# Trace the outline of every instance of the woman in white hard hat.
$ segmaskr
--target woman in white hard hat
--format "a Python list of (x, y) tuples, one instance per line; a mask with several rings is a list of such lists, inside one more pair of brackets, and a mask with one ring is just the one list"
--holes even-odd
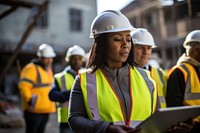
[(91, 52), (87, 66), (87, 70), (80, 72), (76, 79), (73, 87), (71, 93), (69, 107), (69, 123), (73, 132), (94, 133), (121, 133), (129, 132), (133, 133), (140, 132), (140, 129), (135, 129), (136, 125), (154, 113), (156, 106), (157, 92), (155, 88), (155, 83), (152, 79), (149, 73), (142, 69), (133, 67), (133, 46), (130, 33), (134, 29), (127, 18), (119, 11), (108, 10), (101, 13), (95, 18), (91, 26), (91, 32), (90, 37), (94, 39), (94, 43)]

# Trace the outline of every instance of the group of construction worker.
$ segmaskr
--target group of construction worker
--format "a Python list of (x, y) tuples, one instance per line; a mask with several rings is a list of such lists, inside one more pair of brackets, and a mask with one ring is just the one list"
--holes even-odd
[[(44, 133), (45, 127), (48, 121), (50, 113), (56, 112), (56, 106), (60, 133), (138, 133), (143, 130), (134, 127), (153, 114), (157, 109), (177, 106), (200, 105), (200, 30), (196, 30), (192, 31), (187, 35), (183, 45), (186, 51), (179, 59), (176, 65), (166, 72), (160, 68), (157, 68), (147, 63), (152, 53), (152, 49), (157, 47), (152, 35), (147, 29), (141, 28), (136, 28), (132, 26), (126, 16), (119, 11), (111, 10), (107, 10), (97, 15), (91, 25), (91, 29), (90, 38), (94, 40), (89, 53), (89, 59), (85, 63), (85, 53), (84, 49), (77, 45), (70, 47), (66, 53), (65, 60), (68, 65), (62, 72), (54, 74), (52, 68), (53, 58), (57, 55), (51, 45), (45, 44), (40, 45), (37, 52), (38, 59), (34, 60), (25, 66), (21, 72), (18, 86), (21, 95), (26, 126), (26, 133)], [(200, 133), (200, 120), (197, 118), (184, 122), (178, 123), (165, 132), (180, 133)]]

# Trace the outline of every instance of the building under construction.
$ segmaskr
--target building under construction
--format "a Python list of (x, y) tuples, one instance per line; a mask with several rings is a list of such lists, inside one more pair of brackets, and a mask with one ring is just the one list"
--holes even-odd
[(158, 47), (155, 49), (153, 49), (153, 52), (158, 54), (162, 61), (161, 64), (164, 69), (168, 69), (175, 65), (177, 60), (182, 54), (184, 52), (183, 43), (186, 36), (189, 32), (196, 29), (200, 29), (200, 0), (142, 0), (135, 0), (120, 11), (125, 14), (129, 19), (134, 27), (139, 28), (139, 27), (148, 29), (152, 34)]
[(68, 48), (74, 45), (79, 45), (85, 49), (87, 52), (91, 46), (92, 41), (89, 37), (90, 31), (90, 26), (94, 18), (97, 14), (97, 7), (96, 0), (72, 0), (61, 0), (57, 1), (53, 0), (1, 0), (0, 3), (0, 89), (2, 93), (9, 94), (14, 92), (12, 91), (17, 91), (17, 83), (20, 72), (22, 68), (34, 58), (38, 56), (35, 55), (40, 44), (46, 43), (52, 46), (56, 52), (57, 56), (54, 60), (53, 68), (55, 72), (59, 72), (66, 66), (66, 62), (64, 60), (65, 54)]

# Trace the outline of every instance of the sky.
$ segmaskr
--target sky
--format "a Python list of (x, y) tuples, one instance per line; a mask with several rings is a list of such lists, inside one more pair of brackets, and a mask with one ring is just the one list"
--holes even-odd
[(111, 9), (114, 10), (120, 10), (127, 5), (133, 1), (134, 0), (97, 0), (97, 13), (99, 13), (105, 10)]

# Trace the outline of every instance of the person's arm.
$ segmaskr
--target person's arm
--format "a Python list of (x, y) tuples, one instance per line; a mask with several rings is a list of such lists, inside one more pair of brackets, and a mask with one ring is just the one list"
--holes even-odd
[(68, 101), (69, 99), (70, 91), (69, 90), (63, 91), (61, 91), (59, 87), (56, 79), (55, 78), (54, 83), (50, 92), (49, 93), (49, 99), (52, 101), (58, 102), (62, 103)]
[(112, 123), (102, 121), (98, 121), (90, 120), (88, 117), (85, 106), (82, 91), (79, 83), (80, 81), (78, 77), (75, 79), (75, 83), (72, 88), (69, 103), (69, 119), (68, 119), (70, 126), (74, 132), (92, 133), (105, 133), (107, 128), (109, 124), (111, 124)]
[(167, 81), (167, 85), (166, 102), (168, 107), (181, 106), (183, 106), (184, 97), (185, 89), (185, 85), (184, 76), (182, 72), (178, 68), (174, 70), (169, 77)]
[(32, 96), (31, 89), (33, 88), (34, 82), (35, 81), (37, 76), (36, 73), (35, 67), (32, 65), (28, 65), (26, 66), (25, 66), (20, 74), (20, 80), (19, 78), (18, 88), (20, 92), (22, 99), (27, 103), (31, 101)]

